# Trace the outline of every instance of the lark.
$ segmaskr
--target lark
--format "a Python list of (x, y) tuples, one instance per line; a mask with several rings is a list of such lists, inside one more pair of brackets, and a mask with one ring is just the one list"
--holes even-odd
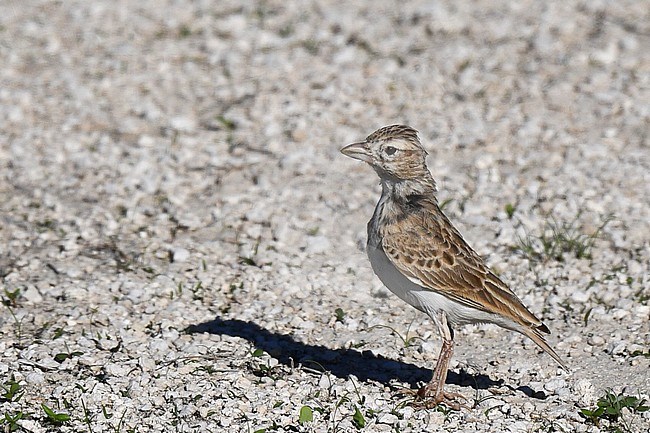
[(468, 244), (440, 208), (436, 195), (436, 184), (425, 162), (427, 153), (420, 141), (416, 130), (406, 125), (391, 125), (379, 129), (368, 136), (364, 141), (351, 144), (340, 150), (344, 155), (368, 163), (377, 173), (381, 181), (382, 193), (368, 226), (367, 252), (373, 271), (388, 289), (410, 305), (427, 314), (435, 323), (442, 339), (442, 348), (430, 382), (418, 391), (418, 396), (430, 405), (443, 404), (456, 409), (460, 408), (462, 395), (443, 391), (449, 363), (453, 354), (454, 328), (465, 324), (492, 323), (527, 336), (566, 370), (565, 364), (544, 338), (550, 331), (497, 275), (488, 268), (484, 261)]

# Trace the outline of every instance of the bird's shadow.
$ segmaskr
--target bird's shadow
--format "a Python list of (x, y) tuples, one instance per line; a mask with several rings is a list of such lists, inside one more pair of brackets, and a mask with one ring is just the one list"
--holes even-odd
[[(299, 364), (320, 371), (326, 371), (339, 378), (347, 379), (350, 375), (354, 375), (361, 381), (373, 381), (390, 386), (393, 380), (408, 384), (413, 388), (431, 379), (431, 370), (411, 364), (394, 360), (366, 351), (358, 351), (354, 349), (332, 349), (324, 346), (307, 344), (294, 340), (290, 335), (271, 332), (255, 323), (243, 320), (214, 318), (214, 320), (190, 326), (185, 330), (189, 333), (204, 333), (241, 337), (251, 342), (255, 347), (268, 353), (285, 366), (294, 366)], [(460, 373), (449, 371), (446, 383), (477, 389), (484, 389), (503, 386), (503, 380), (496, 381), (483, 374), (470, 374), (461, 369)], [(530, 397), (546, 398), (541, 394), (527, 387), (516, 388)]]

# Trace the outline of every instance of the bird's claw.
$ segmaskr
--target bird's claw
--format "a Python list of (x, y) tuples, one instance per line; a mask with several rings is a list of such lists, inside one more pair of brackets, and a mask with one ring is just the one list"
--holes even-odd
[(461, 409), (470, 409), (470, 407), (466, 404), (468, 401), (462, 394), (442, 391), (431, 395), (427, 395), (426, 386), (417, 391), (417, 397), (414, 402), (414, 406), (424, 408), (430, 409), (442, 404), (453, 410), (459, 411)]
[(403, 389), (398, 391), (397, 394), (412, 396), (415, 399), (410, 404), (414, 407), (420, 409), (430, 409), (442, 404), (453, 410), (470, 409), (470, 407), (466, 404), (468, 401), (466, 397), (459, 393), (447, 392), (442, 390), (438, 391), (429, 387), (425, 386), (416, 390), (408, 389)]

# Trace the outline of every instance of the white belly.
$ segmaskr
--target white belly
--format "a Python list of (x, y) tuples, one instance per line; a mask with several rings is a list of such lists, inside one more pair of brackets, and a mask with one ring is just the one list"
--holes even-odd
[(439, 311), (445, 311), (448, 322), (452, 325), (460, 325), (476, 323), (494, 323), (505, 328), (514, 329), (518, 328), (517, 324), (501, 316), (472, 308), (459, 303), (437, 292), (426, 288), (403, 275), (392, 263), (382, 249), (368, 245), (368, 255), (374, 272), (388, 289), (410, 305), (434, 318)]

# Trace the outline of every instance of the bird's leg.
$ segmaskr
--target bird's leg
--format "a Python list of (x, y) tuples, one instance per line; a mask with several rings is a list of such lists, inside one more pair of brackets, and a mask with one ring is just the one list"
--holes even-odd
[(444, 312), (439, 312), (435, 321), (438, 326), (443, 342), (440, 354), (436, 365), (433, 372), (433, 376), (430, 382), (418, 391), (417, 395), (422, 399), (425, 407), (432, 407), (441, 403), (446, 405), (455, 410), (459, 410), (462, 405), (457, 400), (459, 399), (466, 400), (461, 394), (453, 393), (448, 393), (444, 391), (444, 386), (447, 376), (449, 363), (453, 354), (453, 331), (448, 324), (446, 316)]

